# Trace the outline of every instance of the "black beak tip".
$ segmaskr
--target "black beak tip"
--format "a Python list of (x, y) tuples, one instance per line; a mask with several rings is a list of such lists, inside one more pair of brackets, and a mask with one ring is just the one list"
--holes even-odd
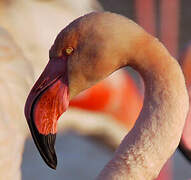
[(54, 148), (53, 144), (52, 147), (48, 146), (45, 148), (47, 149), (43, 149), (39, 150), (40, 153), (42, 157), (48, 166), (53, 169), (56, 170), (57, 164), (57, 158)]
[(29, 120), (31, 121), (27, 121), (29, 125), (29, 128), (31, 132), (32, 136), (37, 148), (39, 151), (41, 155), (41, 156), (46, 163), (49, 167), (56, 170), (57, 164), (57, 158), (56, 153), (54, 147), (56, 138), (56, 134), (52, 134), (52, 133), (45, 135), (39, 133), (33, 121)]
[[(42, 157), (48, 166), (53, 169), (56, 169), (57, 165), (57, 158), (54, 147), (56, 136), (56, 134), (50, 134), (46, 135), (38, 134), (39, 135), (34, 138), (33, 138), (38, 149)], [(37, 135), (36, 133), (35, 135)]]
[(53, 157), (53, 159), (51, 158), (53, 160), (49, 161), (51, 160), (47, 161), (46, 160), (47, 165), (51, 168), (55, 170), (56, 170), (57, 166), (57, 158), (55, 154)]
[(50, 167), (55, 170), (56, 170), (57, 164), (58, 163), (54, 164), (51, 164)]

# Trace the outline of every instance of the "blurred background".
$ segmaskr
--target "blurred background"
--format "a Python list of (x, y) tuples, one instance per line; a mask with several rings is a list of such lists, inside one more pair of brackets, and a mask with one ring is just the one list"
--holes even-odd
[[(85, 92), (71, 102), (69, 112), (65, 114), (60, 120), (60, 129), (55, 146), (58, 157), (58, 166), (56, 171), (51, 169), (44, 163), (31, 138), (27, 136), (28, 137), (24, 145), (24, 150), (23, 159), (21, 165), (21, 176), (22, 180), (41, 180), (39, 179), (54, 180), (64, 179), (71, 180), (93, 180), (103, 167), (112, 157), (115, 149), (120, 142), (122, 138), (132, 127), (141, 109), (144, 93), (144, 88), (143, 83), (140, 77), (132, 68), (127, 68), (113, 75), (102, 83), (90, 90)], [(48, 50), (53, 42), (58, 32), (74, 19), (81, 15), (95, 10), (102, 11), (109, 11), (121, 14), (133, 20), (139, 24), (147, 31), (153, 35), (158, 37), (165, 45), (173, 56), (179, 60), (186, 56), (186, 50), (189, 45), (191, 28), (190, 24), (191, 14), (190, 10), (191, 6), (191, 2), (187, 0), (120, 0), (91, 0), (84, 0), (79, 2), (64, 0), (30, 0), (27, 3), (22, 0), (16, 0), (15, 4), (10, 1), (2, 5), (0, 0), (0, 7), (4, 8), (0, 17), (5, 17), (0, 20), (0, 25), (4, 28), (12, 35), (15, 42), (23, 52), (24, 56), (32, 65), (35, 81), (47, 62), (48, 55)], [(158, 180), (188, 180), (191, 176), (191, 164), (183, 156), (178, 149), (162, 171)], [(117, 86), (112, 82), (116, 79), (122, 79)], [(115, 108), (115, 103), (121, 104)], [(30, 23), (34, 26), (29, 28)]]

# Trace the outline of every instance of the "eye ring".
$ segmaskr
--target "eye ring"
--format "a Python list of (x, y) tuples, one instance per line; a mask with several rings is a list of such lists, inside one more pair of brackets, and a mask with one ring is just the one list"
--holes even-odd
[(69, 47), (65, 49), (66, 56), (67, 55), (69, 55), (75, 50), (71, 47)]

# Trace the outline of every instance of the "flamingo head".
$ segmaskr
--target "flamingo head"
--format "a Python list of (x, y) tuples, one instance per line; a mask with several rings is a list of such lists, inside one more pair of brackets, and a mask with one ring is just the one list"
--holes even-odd
[(116, 69), (117, 69), (124, 65), (124, 57), (128, 55), (123, 53), (127, 45), (123, 40), (121, 33), (124, 29), (118, 28), (120, 24), (114, 25), (113, 21), (124, 23), (128, 20), (121, 16), (110, 13), (92, 13), (79, 18), (73, 22), (60, 32), (50, 50), (49, 55), (50, 59), (46, 67), (33, 87), (27, 99), (25, 106), (25, 115), (34, 141), (43, 159), (50, 167), (55, 169), (57, 164), (57, 159), (54, 147), (57, 129), (57, 121), (61, 114), (66, 111), (69, 103), (69, 100), (83, 90), (86, 89), (100, 80), (106, 77)]

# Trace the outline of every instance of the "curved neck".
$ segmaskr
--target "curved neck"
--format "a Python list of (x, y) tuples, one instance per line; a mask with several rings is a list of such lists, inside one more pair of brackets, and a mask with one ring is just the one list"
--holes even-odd
[(124, 139), (116, 152), (114, 157), (105, 167), (97, 179), (120, 179), (119, 177), (127, 179), (154, 179), (158, 174), (162, 167), (175, 150), (178, 145), (186, 116), (188, 108), (188, 99), (183, 75), (179, 66), (175, 59), (174, 60), (158, 40), (146, 34), (144, 42), (139, 39), (132, 48), (135, 51), (126, 63), (139, 71), (143, 78), (145, 83), (145, 96), (143, 108), (139, 117), (134, 127)]

